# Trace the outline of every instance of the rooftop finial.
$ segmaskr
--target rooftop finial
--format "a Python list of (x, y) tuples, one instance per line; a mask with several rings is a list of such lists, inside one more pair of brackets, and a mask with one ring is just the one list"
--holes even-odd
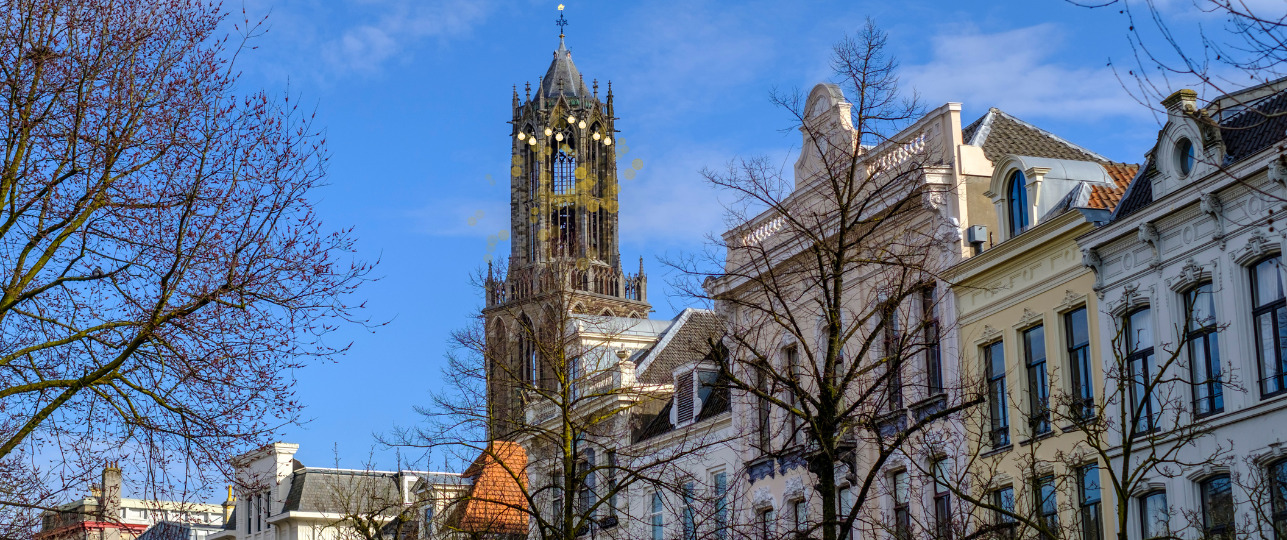
[(568, 24), (564, 17), (562, 13), (564, 9), (564, 5), (559, 3), (558, 7), (559, 15), (559, 19), (556, 21), (556, 25), (560, 27), (560, 38), (564, 38), (564, 27)]

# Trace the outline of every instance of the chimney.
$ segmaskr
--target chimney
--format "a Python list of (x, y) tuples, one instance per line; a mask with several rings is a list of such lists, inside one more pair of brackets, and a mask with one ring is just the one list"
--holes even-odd
[[(121, 499), (122, 475), (118, 462), (110, 461), (105, 464), (102, 474), (102, 490), (99, 504), (100, 520), (106, 523), (121, 523)], [(101, 540), (121, 540), (120, 528), (116, 526), (107, 526), (100, 531)]]
[(222, 503), (223, 513), (223, 521), (225, 525), (230, 522), (232, 518), (232, 513), (235, 508), (236, 502), (233, 492), (233, 488), (230, 484), (227, 488), (227, 499)]

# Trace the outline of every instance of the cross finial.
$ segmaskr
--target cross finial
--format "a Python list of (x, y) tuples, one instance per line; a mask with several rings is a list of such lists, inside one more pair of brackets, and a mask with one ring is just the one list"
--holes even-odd
[(560, 38), (564, 38), (564, 27), (568, 24), (563, 15), (564, 5), (559, 3), (558, 7), (559, 13), (559, 18), (556, 22), (556, 25), (560, 27)]

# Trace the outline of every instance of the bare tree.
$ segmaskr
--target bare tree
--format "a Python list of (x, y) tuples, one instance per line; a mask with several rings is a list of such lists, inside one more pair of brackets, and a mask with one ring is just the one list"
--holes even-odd
[[(0, 351), (0, 456), (5, 474), (5, 512), (26, 505), (48, 507), (48, 498), (84, 481), (107, 454), (148, 472), (147, 496), (161, 496), (167, 485), (185, 493), (226, 475), (228, 459), (298, 418), (290, 371), (310, 357), (332, 357), (344, 351), (322, 340), (340, 322), (353, 320), (353, 307), (344, 300), (364, 279), (370, 266), (340, 260), (352, 247), (348, 230), (329, 232), (315, 214), (310, 197), (323, 180), (327, 158), (323, 140), (307, 112), (263, 92), (236, 94), (235, 47), (215, 33), (226, 14), (216, 5), (188, 0), (132, 1), (13, 0), (5, 2), (0, 45), (0, 83), (4, 96), (0, 170), (0, 265), (4, 287), (0, 300), (0, 322), (6, 337)], [(31, 465), (52, 454), (58, 456), (43, 467)], [(242, 32), (255, 33), (254, 25), (237, 25)]]
[[(938, 318), (940, 274), (953, 259), (954, 239), (942, 234), (936, 213), (926, 210), (957, 187), (933, 178), (949, 149), (925, 134), (932, 129), (916, 96), (905, 97), (899, 90), (895, 61), (886, 53), (887, 37), (870, 21), (856, 34), (835, 44), (831, 58), (838, 85), (850, 96), (851, 105), (774, 92), (772, 98), (804, 133), (805, 168), (797, 167), (794, 182), (764, 157), (732, 162), (725, 171), (705, 170), (706, 180), (731, 195), (726, 218), (732, 232), (712, 240), (712, 253), (668, 262), (686, 277), (676, 285), (690, 297), (713, 302), (730, 320), (721, 375), (765, 432), (751, 438), (755, 453), (776, 459), (803, 460), (814, 477), (813, 490), (821, 497), (820, 517), (801, 527), (800, 535), (828, 540), (849, 539), (857, 526), (884, 527), (880, 516), (863, 510), (887, 491), (885, 466), (919, 446), (912, 444), (935, 426), (979, 402), (972, 392), (947, 387), (941, 372), (922, 368), (942, 360), (939, 339), (946, 331)], [(835, 118), (820, 112), (841, 106)], [(951, 450), (936, 446), (936, 457)]]
[[(555, 261), (542, 269), (539, 300), (497, 303), (452, 336), (453, 351), (442, 374), (447, 386), (433, 394), (431, 405), (418, 409), (426, 421), (421, 426), (399, 430), (384, 440), (393, 445), (442, 450), (447, 457), (474, 464), (464, 473), (483, 486), (455, 503), (447, 529), (464, 535), (511, 534), (529, 535), (546, 540), (572, 540), (592, 530), (615, 535), (627, 528), (629, 497), (642, 497), (644, 492), (680, 493), (685, 478), (680, 464), (721, 441), (719, 433), (702, 425), (691, 427), (681, 441), (657, 444), (648, 441), (650, 426), (669, 425), (669, 417), (661, 412), (671, 394), (665, 386), (644, 384), (636, 378), (634, 351), (623, 348), (627, 331), (646, 320), (578, 314), (577, 304), (583, 300), (570, 283), (577, 270), (574, 264)], [(478, 280), (490, 294), (503, 283), (492, 275), (508, 275), (502, 262)], [(707, 349), (689, 351), (700, 359)]]

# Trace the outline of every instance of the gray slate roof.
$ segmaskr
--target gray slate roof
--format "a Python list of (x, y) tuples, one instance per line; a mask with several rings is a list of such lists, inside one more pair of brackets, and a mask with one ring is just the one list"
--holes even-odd
[(590, 97), (590, 92), (584, 82), (583, 78), (573, 63), (570, 50), (566, 46), (561, 36), (558, 50), (554, 54), (554, 58), (542, 81), (540, 90), (547, 99), (562, 95), (572, 97)]
[(352, 471), (329, 469), (312, 469), (304, 468), (294, 472), (291, 483), (291, 488), (283, 507), (283, 511), (328, 512), (343, 511), (349, 498), (357, 496), (372, 499), (377, 499), (385, 504), (401, 500), (396, 473), (364, 471)]
[(703, 359), (711, 353), (710, 340), (717, 340), (724, 335), (724, 325), (720, 317), (711, 311), (688, 308), (675, 317), (675, 321), (660, 339), (658, 343), (643, 360), (638, 378), (644, 384), (667, 384), (671, 382), (673, 369), (683, 364)]

